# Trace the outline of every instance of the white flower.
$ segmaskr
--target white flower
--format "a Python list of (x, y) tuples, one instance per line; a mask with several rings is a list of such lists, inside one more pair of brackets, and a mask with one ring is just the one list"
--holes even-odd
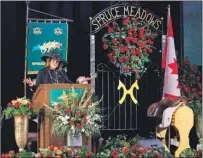
[(21, 103), (22, 105), (26, 105), (30, 102), (27, 100), (22, 100)]
[(84, 130), (86, 129), (82, 128), (82, 132), (86, 131)]
[(67, 120), (71, 119), (70, 118), (70, 116), (66, 115), (65, 118)]

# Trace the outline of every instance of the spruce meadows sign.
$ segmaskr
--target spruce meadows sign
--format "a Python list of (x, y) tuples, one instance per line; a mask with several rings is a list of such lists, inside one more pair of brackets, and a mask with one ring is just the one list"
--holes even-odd
[(151, 12), (147, 10), (137, 6), (127, 5), (123, 5), (121, 6), (112, 6), (104, 10), (91, 19), (91, 23), (92, 27), (91, 30), (91, 34), (97, 33), (100, 29), (102, 29), (104, 25), (109, 23), (110, 22), (120, 18), (124, 16), (128, 16), (133, 17), (137, 19), (139, 19), (143, 21), (147, 24), (151, 25), (155, 30), (159, 30), (161, 27), (162, 22), (161, 18), (160, 18)]

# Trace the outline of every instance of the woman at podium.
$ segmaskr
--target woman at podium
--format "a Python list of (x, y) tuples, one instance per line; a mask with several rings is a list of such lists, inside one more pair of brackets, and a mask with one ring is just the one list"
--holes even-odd
[[(45, 68), (41, 69), (38, 73), (36, 80), (32, 80), (29, 78), (25, 79), (24, 82), (26, 82), (30, 87), (32, 91), (35, 91), (40, 84), (49, 84), (68, 83), (74, 83), (70, 80), (69, 80), (67, 76), (65, 71), (61, 68), (65, 65), (67, 65), (67, 63), (66, 61), (62, 59), (62, 56), (58, 49), (54, 49), (56, 50), (52, 50), (42, 55), (42, 60), (45, 61)], [(89, 83), (87, 81), (91, 79), (89, 77), (85, 78), (84, 76), (80, 76), (76, 81), (77, 83), (81, 84), (85, 84)]]

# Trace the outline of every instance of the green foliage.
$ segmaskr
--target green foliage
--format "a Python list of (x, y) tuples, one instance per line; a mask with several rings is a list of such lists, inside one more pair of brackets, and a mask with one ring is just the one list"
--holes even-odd
[(198, 158), (202, 157), (202, 150), (199, 150), (197, 151), (193, 149), (189, 148), (188, 148), (184, 150), (180, 153), (180, 157), (183, 158), (190, 158), (188, 157), (193, 158)]

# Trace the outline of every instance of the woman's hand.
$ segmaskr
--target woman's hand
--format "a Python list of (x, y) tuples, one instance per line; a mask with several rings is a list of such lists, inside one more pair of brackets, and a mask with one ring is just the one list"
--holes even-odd
[(31, 87), (33, 87), (34, 83), (35, 82), (30, 79), (30, 78), (26, 78), (26, 80), (25, 78), (23, 82), (26, 83)]
[(80, 84), (88, 84), (88, 80), (91, 80), (91, 78), (83, 76), (81, 76), (77, 78), (76, 82)]

